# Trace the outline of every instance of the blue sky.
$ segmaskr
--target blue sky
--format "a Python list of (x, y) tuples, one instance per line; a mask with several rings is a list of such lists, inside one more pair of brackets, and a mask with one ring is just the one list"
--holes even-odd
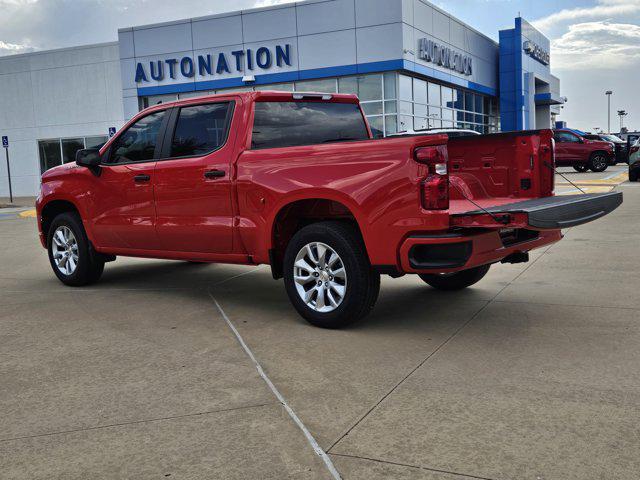
[[(612, 106), (614, 113), (612, 125), (619, 125), (615, 110), (626, 109), (629, 113), (624, 122), (627, 126), (640, 130), (640, 96), (637, 85), (640, 81), (640, 0), (449, 0), (433, 0), (432, 2), (490, 37), (497, 39), (498, 30), (512, 27), (518, 13), (545, 33), (552, 40), (552, 72), (561, 78), (562, 94), (570, 98), (560, 117), (576, 128), (592, 130), (596, 127), (606, 128), (606, 90), (613, 89)], [(119, 27), (173, 20), (259, 6), (287, 3), (292, 0), (19, 0), (0, 0), (0, 55), (116, 40)]]

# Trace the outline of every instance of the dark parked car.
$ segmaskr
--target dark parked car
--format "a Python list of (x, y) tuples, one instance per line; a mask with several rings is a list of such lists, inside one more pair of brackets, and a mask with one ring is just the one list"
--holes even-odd
[(628, 149), (627, 142), (623, 140), (615, 135), (611, 134), (588, 134), (583, 137), (592, 140), (600, 140), (609, 142), (613, 144), (615, 148), (615, 160), (612, 164), (623, 163), (628, 163)]

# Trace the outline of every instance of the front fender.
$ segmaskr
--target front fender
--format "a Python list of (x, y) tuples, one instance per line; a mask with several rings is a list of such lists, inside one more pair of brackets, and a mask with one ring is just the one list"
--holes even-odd
[(82, 220), (85, 231), (90, 241), (95, 244), (94, 237), (90, 222), (86, 221), (90, 213), (87, 204), (83, 199), (89, 194), (86, 190), (79, 187), (71, 189), (63, 188), (63, 185), (68, 188), (68, 184), (61, 179), (51, 179), (42, 183), (41, 188), (41, 192), (36, 201), (36, 208), (38, 228), (43, 246), (46, 248), (46, 242), (45, 233), (42, 228), (42, 214), (44, 209), (53, 202), (58, 201), (66, 202), (72, 205), (78, 212)]

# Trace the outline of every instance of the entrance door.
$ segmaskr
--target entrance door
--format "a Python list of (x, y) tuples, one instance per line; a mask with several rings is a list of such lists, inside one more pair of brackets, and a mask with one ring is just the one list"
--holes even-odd
[(234, 145), (233, 137), (229, 137), (229, 127), (233, 113), (234, 101), (219, 101), (218, 102), (183, 106), (173, 110), (171, 124), (167, 131), (163, 150), (166, 157), (157, 163), (155, 171), (155, 201), (157, 218), (156, 229), (163, 249), (172, 251), (218, 253), (232, 253), (232, 242), (233, 218), (231, 196), (231, 168)]
[(155, 214), (153, 192), (154, 170), (160, 151), (159, 136), (168, 113), (162, 110), (150, 114), (138, 120), (119, 135), (111, 146), (101, 168), (100, 176), (95, 178), (92, 189), (93, 229), (97, 244), (103, 247), (151, 250), (160, 248), (155, 228)]

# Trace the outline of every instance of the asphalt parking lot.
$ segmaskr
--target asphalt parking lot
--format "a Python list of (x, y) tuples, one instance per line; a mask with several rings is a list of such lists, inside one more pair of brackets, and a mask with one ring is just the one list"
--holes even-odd
[[(640, 184), (622, 184), (624, 169), (621, 165), (601, 174), (578, 174), (566, 168), (567, 178), (585, 190), (618, 188), (625, 193), (625, 204), (605, 219), (567, 231), (564, 241), (533, 254), (529, 264), (495, 266), (480, 284), (463, 292), (436, 292), (411, 275), (395, 280), (384, 277), (377, 309), (364, 322), (344, 331), (328, 331), (311, 327), (296, 315), (288, 301), (281, 281), (272, 281), (269, 269), (122, 258), (108, 265), (100, 284), (76, 290), (58, 283), (39, 244), (34, 219), (11, 209), (0, 213), (0, 479), (51, 479), (150, 478), (193, 479), (336, 478), (262, 377), (229, 325), (234, 327), (277, 390), (344, 479), (631, 479), (640, 476), (640, 248)], [(558, 177), (558, 193), (571, 193), (577, 188)]]

